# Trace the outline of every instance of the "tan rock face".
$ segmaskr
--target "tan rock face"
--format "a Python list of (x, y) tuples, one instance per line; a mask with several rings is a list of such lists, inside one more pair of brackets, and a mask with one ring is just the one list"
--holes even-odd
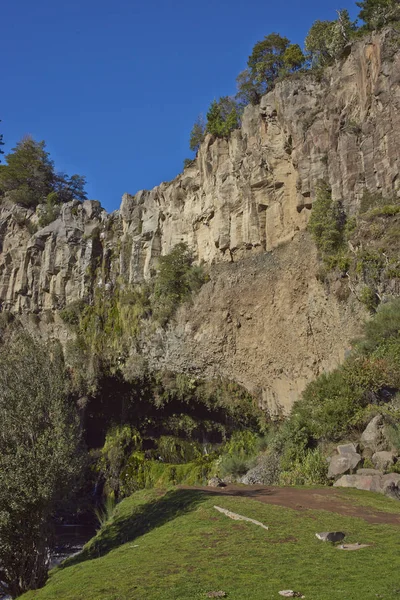
[(281, 406), (287, 410), (310, 379), (341, 361), (359, 322), (359, 309), (350, 302), (341, 305), (315, 280), (318, 266), (313, 245), (304, 232), (307, 224), (318, 179), (325, 179), (331, 185), (334, 198), (342, 200), (350, 213), (356, 210), (365, 189), (388, 196), (399, 195), (400, 127), (400, 64), (395, 31), (388, 31), (351, 46), (341, 63), (327, 70), (319, 81), (312, 74), (285, 80), (263, 98), (260, 106), (246, 108), (241, 129), (232, 133), (230, 140), (215, 140), (209, 135), (200, 148), (196, 163), (172, 181), (132, 196), (125, 193), (120, 210), (108, 216), (96, 202), (66, 204), (59, 219), (32, 236), (25, 225), (35, 223), (36, 217), (22, 208), (2, 206), (0, 212), (0, 300), (2, 308), (26, 315), (37, 313), (46, 332), (44, 314), (51, 313), (55, 320), (54, 335), (65, 336), (56, 311), (76, 299), (90, 299), (96, 286), (109, 286), (117, 277), (133, 284), (150, 277), (159, 257), (181, 241), (187, 242), (198, 260), (213, 266), (211, 279), (191, 306), (181, 310), (175, 325), (159, 336), (160, 352), (145, 339), (142, 344), (152, 366), (191, 371), (209, 376), (226, 375), (257, 391), (264, 404), (274, 410)]

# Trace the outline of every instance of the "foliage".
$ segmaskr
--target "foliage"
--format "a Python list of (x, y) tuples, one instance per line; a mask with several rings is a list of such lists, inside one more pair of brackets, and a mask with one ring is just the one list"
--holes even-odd
[(355, 3), (361, 9), (358, 16), (364, 23), (364, 29), (369, 30), (375, 30), (384, 27), (393, 22), (400, 21), (400, 6), (398, 0), (364, 0)]
[(249, 460), (239, 455), (234, 454), (232, 455), (225, 455), (219, 463), (219, 473), (222, 477), (231, 476), (237, 478), (242, 476), (251, 468), (252, 464)]
[(364, 323), (364, 337), (359, 340), (353, 352), (342, 365), (330, 373), (321, 375), (307, 386), (300, 400), (294, 404), (290, 417), (277, 433), (274, 443), (282, 457), (282, 465), (285, 471), (291, 470), (292, 461), (303, 462), (306, 450), (314, 448), (319, 441), (329, 441), (336, 442), (351, 434), (354, 429), (362, 429), (374, 414), (387, 413), (396, 427), (400, 421), (399, 411), (390, 401), (400, 388), (400, 299), (388, 303), (380, 306), (374, 318)]
[(360, 300), (372, 314), (375, 311), (379, 303), (377, 295), (373, 288), (369, 286), (365, 286), (361, 291), (359, 296)]
[(95, 507), (95, 515), (101, 530), (104, 529), (111, 521), (115, 511), (116, 503), (115, 499), (113, 495), (107, 495), (104, 501), (101, 506)]
[(192, 254), (187, 245), (183, 243), (179, 243), (167, 254), (159, 258), (158, 271), (154, 287), (154, 295), (152, 301), (152, 308), (155, 319), (159, 321), (161, 325), (165, 325), (180, 303), (188, 299), (193, 292), (197, 292), (203, 284), (207, 281), (207, 277), (202, 267), (194, 265), (194, 260)]
[(206, 131), (212, 135), (221, 138), (227, 138), (233, 130), (238, 128), (240, 125), (240, 119), (238, 106), (235, 100), (227, 96), (220, 98), (218, 101), (214, 100), (211, 104), (207, 114), (207, 118)]
[(299, 70), (304, 67), (305, 63), (305, 57), (302, 50), (298, 44), (290, 44), (286, 49), (283, 55), (283, 67), (286, 72), (290, 73), (295, 72)]
[(289, 38), (283, 37), (276, 33), (271, 33), (262, 40), (256, 43), (248, 60), (247, 69), (240, 73), (237, 79), (238, 95), (237, 95), (239, 102), (243, 105), (250, 104), (257, 104), (260, 100), (262, 95), (272, 88), (276, 80), (279, 76), (297, 71), (305, 65), (305, 58), (303, 52), (298, 44), (290, 44)]
[(328, 482), (327, 473), (328, 475), (328, 464), (324, 455), (318, 448), (314, 450), (308, 450), (299, 455), (292, 464), (290, 470), (282, 472), (280, 478), (280, 485), (326, 485)]
[(12, 152), (6, 155), (6, 164), (0, 166), (0, 195), (5, 195), (15, 203), (28, 207), (35, 207), (51, 198), (51, 205), (67, 202), (75, 198), (83, 200), (87, 197), (84, 190), (85, 179), (77, 174), (69, 177), (62, 173), (55, 173), (54, 164), (45, 148), (45, 141), (37, 142), (30, 137), (25, 137), (13, 148)]
[(319, 182), (308, 226), (318, 248), (325, 257), (333, 254), (338, 251), (343, 243), (345, 226), (346, 221), (345, 214), (340, 203), (332, 200), (330, 188), (323, 182)]
[(357, 28), (355, 23), (351, 21), (347, 10), (339, 10), (337, 19), (333, 21), (315, 21), (307, 35), (305, 42), (305, 48), (314, 67), (324, 67), (330, 64), (336, 59), (338, 59)]
[(141, 449), (142, 439), (138, 431), (128, 425), (112, 428), (107, 434), (104, 446), (101, 451), (101, 455), (98, 467), (104, 478), (106, 483), (106, 494), (117, 500), (120, 492), (120, 476), (125, 466), (126, 456)]
[(203, 453), (203, 449), (199, 442), (192, 440), (186, 440), (172, 435), (160, 436), (156, 442), (158, 458), (164, 462), (177, 464), (190, 462), (201, 457)]
[(189, 144), (190, 150), (197, 153), (199, 149), (200, 145), (203, 141), (205, 137), (206, 128), (206, 124), (202, 115), (199, 115), (194, 124), (190, 134), (190, 140)]
[(24, 335), (14, 337), (0, 348), (0, 409), (1, 415), (0, 442), (0, 577), (2, 589), (14, 598), (29, 589), (35, 589), (44, 585), (47, 578), (49, 549), (51, 545), (51, 520), (63, 497), (70, 493), (82, 466), (79, 421), (75, 410), (66, 393), (67, 385), (60, 350), (56, 347), (48, 349)]
[(376, 350), (381, 346), (388, 348), (387, 344), (391, 341), (396, 342), (400, 334), (400, 299), (398, 298), (387, 303), (381, 304), (374, 318), (366, 322), (364, 326), (364, 337), (359, 341), (359, 345), (364, 352), (370, 353)]
[(38, 223), (41, 228), (45, 227), (58, 218), (60, 212), (60, 208), (57, 204), (57, 196), (56, 192), (51, 192), (47, 197), (45, 204), (40, 205), (40, 214)]

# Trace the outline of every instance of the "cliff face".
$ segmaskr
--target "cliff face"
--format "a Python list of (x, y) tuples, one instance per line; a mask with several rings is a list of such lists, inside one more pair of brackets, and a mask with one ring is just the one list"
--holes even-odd
[[(111, 286), (118, 277), (132, 284), (151, 276), (159, 255), (168, 252), (177, 242), (186, 241), (198, 260), (211, 265), (211, 277), (191, 306), (183, 307), (168, 330), (142, 340), (142, 349), (154, 368), (163, 367), (213, 376), (223, 374), (258, 392), (265, 405), (287, 409), (312, 377), (338, 364), (358, 328), (360, 310), (352, 300), (341, 304), (316, 281), (318, 265), (314, 246), (305, 232), (318, 179), (330, 182), (334, 199), (341, 199), (350, 214), (355, 211), (365, 190), (387, 196), (399, 195), (400, 133), (400, 54), (397, 33), (388, 30), (348, 47), (341, 63), (325, 71), (319, 79), (310, 74), (284, 80), (262, 99), (260, 106), (246, 108), (241, 129), (233, 132), (229, 140), (206, 138), (193, 165), (172, 181), (132, 196), (125, 193), (120, 210), (108, 216), (96, 202), (72, 203), (64, 206), (60, 218), (32, 235), (28, 232), (38, 217), (19, 207), (2, 206), (0, 216), (0, 298), (2, 309), (28, 316), (35, 313), (43, 330), (62, 337), (68, 335), (56, 311), (75, 300), (91, 298), (95, 286)], [(102, 262), (101, 277), (95, 267)]]

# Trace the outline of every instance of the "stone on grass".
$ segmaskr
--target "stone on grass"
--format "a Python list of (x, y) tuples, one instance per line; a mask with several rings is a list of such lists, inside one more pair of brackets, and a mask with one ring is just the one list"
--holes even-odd
[(281, 590), (283, 591), (279, 591), (279, 595), (286, 597), (295, 598), (305, 598), (305, 596), (300, 592), (299, 592), (292, 590)]
[(208, 598), (222, 598), (227, 597), (227, 596), (226, 592), (222, 591), (211, 591), (213, 592), (209, 592), (206, 594)]
[(395, 464), (396, 460), (396, 456), (392, 452), (386, 451), (377, 451), (372, 457), (372, 461), (376, 468), (380, 470), (385, 471), (391, 468)]
[(356, 543), (352, 544), (344, 544), (337, 546), (337, 549), (349, 551), (353, 551), (365, 548), (371, 546), (371, 544), (363, 544)]
[(320, 533), (315, 533), (316, 537), (322, 541), (335, 543), (342, 542), (345, 537), (346, 534), (342, 532), (322, 532)]

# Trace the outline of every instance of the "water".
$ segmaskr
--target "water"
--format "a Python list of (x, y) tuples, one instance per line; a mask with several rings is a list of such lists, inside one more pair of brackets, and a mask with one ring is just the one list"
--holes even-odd
[[(56, 527), (56, 544), (50, 558), (50, 569), (54, 568), (67, 558), (77, 555), (82, 549), (86, 542), (95, 534), (95, 530), (91, 526), (79, 524), (63, 524)], [(10, 596), (2, 596), (0, 593), (0, 600), (10, 600)]]

